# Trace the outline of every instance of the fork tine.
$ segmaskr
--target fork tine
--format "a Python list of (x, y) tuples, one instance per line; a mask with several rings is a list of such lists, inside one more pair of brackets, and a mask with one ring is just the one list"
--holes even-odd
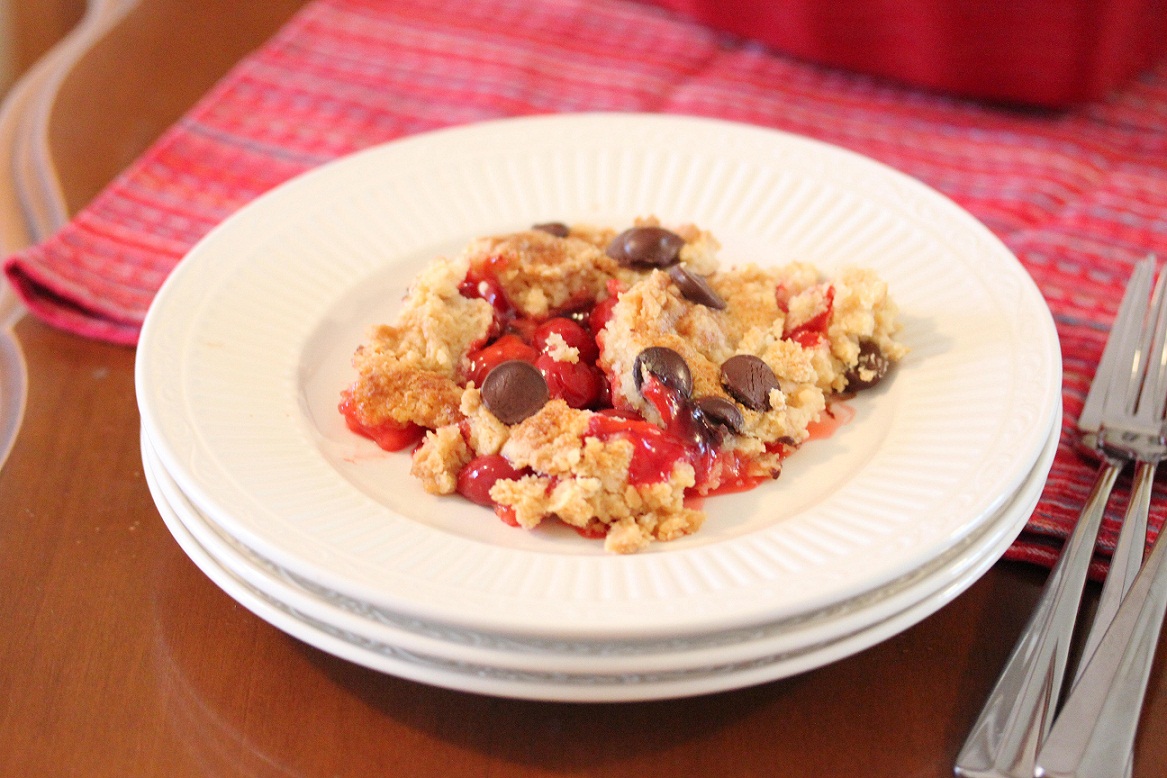
[[(1132, 351), (1135, 341), (1124, 342), (1123, 338), (1129, 335), (1136, 339), (1144, 316), (1136, 315), (1137, 309), (1146, 304), (1151, 275), (1153, 271), (1153, 260), (1149, 257), (1140, 261), (1133, 270), (1101, 358), (1081, 412), (1078, 427), (1084, 431), (1099, 431), (1106, 397), (1122, 395), (1125, 401), (1125, 393), (1121, 390), (1126, 386), (1122, 382), (1130, 380), (1130, 373), (1120, 368), (1116, 363)], [(1104, 376), (1109, 376), (1109, 380), (1099, 380)], [(1112, 386), (1118, 390), (1112, 393)]]
[[(1138, 401), (1136, 418), (1141, 422), (1152, 423), (1162, 420), (1167, 402), (1167, 330), (1167, 272), (1162, 272), (1156, 282), (1152, 302), (1153, 325), (1148, 332), (1153, 332), (1153, 338), (1145, 353), (1147, 362), (1146, 375)], [(1150, 255), (1149, 260), (1154, 261), (1154, 255)]]
[[(1119, 603), (1129, 589), (1142, 564), (1146, 542), (1146, 519), (1156, 467), (1155, 463), (1139, 462), (1131, 488), (1131, 495), (1111, 559), (1094, 618), (1084, 644), (1075, 677), (1075, 683), (1082, 674), (1119, 607)], [(1147, 430), (1161, 426), (1167, 398), (1167, 267), (1159, 274), (1152, 297), (1152, 310), (1147, 317), (1148, 322), (1142, 347), (1147, 362), (1146, 373), (1139, 396), (1135, 424)]]
[[(1137, 269), (1138, 277), (1133, 284), (1134, 296), (1132, 315), (1116, 321), (1119, 326), (1119, 355), (1130, 355), (1130, 361), (1125, 365), (1117, 364), (1106, 383), (1106, 396), (1103, 402), (1103, 419), (1132, 411), (1137, 400), (1146, 357), (1146, 345), (1142, 336), (1148, 329), (1148, 298), (1154, 273), (1154, 266), (1148, 258), (1139, 262)], [(1137, 308), (1143, 309), (1138, 313)]]

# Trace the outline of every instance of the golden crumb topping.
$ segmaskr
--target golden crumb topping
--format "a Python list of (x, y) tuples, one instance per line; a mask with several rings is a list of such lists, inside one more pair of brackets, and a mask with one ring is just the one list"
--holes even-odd
[(686, 502), (686, 495), (705, 495), (725, 486), (743, 488), (779, 476), (784, 459), (809, 438), (809, 430), (835, 397), (875, 385), (908, 350), (897, 338), (899, 313), (882, 278), (869, 269), (846, 268), (828, 278), (810, 263), (720, 268), (716, 238), (691, 223), (666, 227), (655, 217), (644, 217), (627, 230), (555, 223), (472, 241), (455, 259), (436, 259), (414, 280), (397, 322), (375, 326), (352, 357), (356, 376), (341, 406), (354, 429), (413, 424), (427, 430), (413, 452), (411, 472), (429, 493), (461, 494), (494, 507), (505, 521), (529, 530), (552, 518), (603, 541), (608, 552), (629, 553), (698, 531), (706, 515)]

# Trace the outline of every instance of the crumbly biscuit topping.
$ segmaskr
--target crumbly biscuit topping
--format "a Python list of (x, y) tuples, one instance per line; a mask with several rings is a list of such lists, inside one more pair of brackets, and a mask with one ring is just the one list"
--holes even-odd
[[(665, 229), (656, 218), (645, 218), (625, 232), (585, 225), (551, 225), (473, 241), (456, 259), (435, 261), (414, 282), (397, 323), (375, 326), (352, 359), (358, 378), (344, 391), (341, 407), (351, 428), (394, 450), (415, 445), (411, 472), (434, 494), (461, 494), (493, 509), (506, 522), (529, 530), (552, 517), (604, 542), (606, 550), (625, 554), (696, 531), (704, 520), (703, 512), (686, 504), (686, 497), (748, 487), (779, 476), (783, 459), (809, 438), (809, 428), (837, 395), (875, 385), (908, 351), (897, 339), (897, 311), (884, 282), (871, 270), (848, 268), (829, 280), (807, 262), (766, 269), (752, 265), (719, 270), (716, 238), (693, 224)], [(491, 375), (500, 364), (518, 360), (535, 366), (547, 387), (546, 398), (515, 406), (516, 372), (529, 384), (530, 368)]]

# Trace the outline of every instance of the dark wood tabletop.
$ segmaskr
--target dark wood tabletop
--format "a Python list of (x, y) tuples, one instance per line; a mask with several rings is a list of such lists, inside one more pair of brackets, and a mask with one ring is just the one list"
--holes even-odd
[[(27, 317), (15, 327), (28, 364), (29, 391), (24, 422), (11, 457), (0, 473), (0, 776), (166, 776), (637, 776), (854, 776), (900, 778), (950, 777), (955, 756), (1039, 594), (1046, 570), (1003, 561), (941, 611), (883, 643), (819, 669), (756, 687), (695, 698), (638, 703), (570, 704), (500, 699), (436, 688), (382, 674), (325, 654), (272, 627), (232, 600), (196, 568), (171, 537), (152, 502), (143, 473), (133, 381), (134, 349), (77, 338)], [(299, 3), (144, 2), (65, 84), (53, 122), (54, 149), (70, 209), (75, 211), (246, 51), (262, 42), (298, 4)], [(1157, 666), (1149, 689), (1134, 771), (1137, 778), (1167, 775), (1167, 691)]]

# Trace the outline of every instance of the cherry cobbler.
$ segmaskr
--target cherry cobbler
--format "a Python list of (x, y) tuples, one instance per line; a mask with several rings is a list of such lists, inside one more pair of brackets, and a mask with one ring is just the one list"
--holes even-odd
[(392, 451), (413, 447), (412, 473), (431, 494), (458, 494), (492, 509), (503, 521), (529, 530), (552, 516), (588, 537), (603, 538), (606, 549), (623, 554), (697, 531), (704, 518), (699, 497), (749, 488), (779, 475), (784, 458), (805, 442), (831, 401), (877, 384), (907, 350), (896, 339), (896, 309), (883, 282), (870, 270), (848, 269), (827, 280), (810, 264), (719, 269), (714, 236), (689, 224), (666, 229), (651, 218), (623, 231), (555, 223), (474, 241), (455, 259), (437, 259), (413, 282), (397, 324), (376, 326), (354, 355), (357, 380), (342, 393), (340, 408), (350, 428)]

